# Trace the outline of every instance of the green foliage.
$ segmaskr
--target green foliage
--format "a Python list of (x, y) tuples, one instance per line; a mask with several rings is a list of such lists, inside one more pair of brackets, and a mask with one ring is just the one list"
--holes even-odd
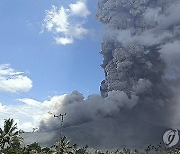
[(78, 148), (77, 144), (73, 144), (64, 136), (62, 139), (53, 146), (51, 148), (49, 152), (53, 152), (52, 153), (54, 152), (56, 154), (89, 154), (85, 151), (87, 151), (88, 146), (82, 147), (83, 148)]
[[(9, 153), (13, 153), (12, 151), (18, 152), (21, 148), (20, 146), (22, 141), (22, 139), (19, 135), (19, 132), (17, 130), (17, 123), (14, 123), (14, 120), (9, 118), (10, 119), (5, 119), (4, 123), (4, 127), (3, 131), (0, 127), (0, 151), (3, 152)], [(6, 145), (6, 150), (5, 148)]]
[(14, 154), (18, 153), (19, 154), (23, 152), (23, 150), (21, 146), (21, 142), (23, 141), (19, 138), (20, 137), (14, 136), (11, 141), (9, 145), (10, 146), (8, 146), (2, 151), (5, 153), (9, 154), (13, 154), (14, 152)]
[(41, 151), (41, 148), (39, 144), (35, 142), (29, 145), (27, 145), (27, 146), (24, 150), (24, 154), (38, 153), (42, 152)]
[(87, 151), (86, 153), (88, 146), (86, 145), (85, 147), (81, 148), (76, 148), (75, 153), (76, 154), (87, 154)]
[(39, 144), (35, 142), (31, 144), (24, 147), (22, 147), (22, 145), (23, 139), (19, 136), (19, 132), (17, 130), (17, 126), (16, 122), (14, 125), (14, 120), (12, 119), (8, 119), (4, 121), (4, 127), (2, 130), (0, 127), (0, 154), (2, 153), (7, 154), (171, 154), (180, 153), (180, 147), (174, 148), (167, 148), (162, 144), (161, 143), (157, 146), (149, 145), (145, 150), (141, 150), (133, 149), (135, 150), (124, 148), (125, 149), (110, 151), (96, 150), (89, 152), (88, 151), (88, 146), (87, 146), (80, 148), (76, 144), (72, 144), (65, 136), (61, 138), (62, 139), (50, 148), (48, 147), (42, 148)]
[(44, 148), (42, 148), (42, 153), (50, 153), (50, 148), (46, 147)]
[(58, 154), (66, 154), (64, 153), (69, 154), (73, 154), (74, 150), (75, 147), (72, 145), (71, 145), (69, 140), (67, 140), (67, 139), (64, 135), (64, 138), (63, 136), (59, 142), (58, 142), (53, 146), (52, 147), (52, 152), (54, 152)]

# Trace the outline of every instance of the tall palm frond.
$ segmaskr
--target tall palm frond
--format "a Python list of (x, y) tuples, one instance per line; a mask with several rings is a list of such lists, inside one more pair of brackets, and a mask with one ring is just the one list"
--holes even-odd
[(17, 130), (17, 123), (14, 123), (14, 120), (9, 118), (10, 119), (5, 119), (4, 124), (4, 129), (3, 131), (0, 127), (0, 146), (1, 150), (3, 150), (5, 146), (5, 144), (8, 144), (10, 147), (12, 144), (12, 143), (16, 137), (16, 141), (18, 139), (20, 143), (22, 140), (23, 139), (19, 136), (19, 132)]

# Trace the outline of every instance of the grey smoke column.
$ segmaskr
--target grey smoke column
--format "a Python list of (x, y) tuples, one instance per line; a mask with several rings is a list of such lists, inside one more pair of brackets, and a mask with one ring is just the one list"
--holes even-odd
[[(168, 41), (169, 35), (159, 34), (157, 29), (159, 25), (160, 16), (165, 14), (166, 8), (168, 8), (170, 4), (170, 1), (166, 0), (99, 0), (98, 6), (99, 10), (97, 14), (97, 18), (105, 25), (106, 29), (106, 34), (103, 41), (101, 54), (103, 55), (104, 59), (102, 66), (104, 70), (105, 74), (105, 79), (106, 80), (102, 81), (100, 89), (102, 97), (107, 97), (109, 91), (117, 90), (125, 92), (130, 99), (132, 94), (135, 94), (141, 98), (141, 100), (147, 99), (148, 97), (153, 100), (161, 99), (165, 100), (171, 96), (170, 91), (166, 86), (163, 80), (164, 72), (166, 68), (165, 62), (161, 59), (159, 51), (161, 46)], [(153, 40), (157, 37), (157, 41)], [(171, 0), (171, 3), (175, 1)]]

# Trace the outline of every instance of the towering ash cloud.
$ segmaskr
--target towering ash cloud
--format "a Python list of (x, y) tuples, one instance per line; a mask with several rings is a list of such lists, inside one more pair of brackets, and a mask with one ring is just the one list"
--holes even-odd
[[(180, 72), (179, 69), (180, 51), (179, 53), (180, 45), (180, 20), (178, 17), (180, 4), (180, 0), (103, 0), (99, 0), (97, 18), (105, 25), (106, 31), (103, 41), (101, 54), (103, 55), (104, 59), (102, 66), (105, 73), (105, 80), (102, 81), (100, 89), (102, 97), (108, 97), (108, 92), (116, 90), (125, 92), (130, 99), (132, 94), (139, 97), (139, 104), (148, 104), (158, 108), (158, 112), (153, 109), (163, 119), (160, 119), (167, 122), (173, 121), (171, 116), (170, 107), (178, 103), (176, 96), (179, 94), (179, 76)], [(156, 106), (160, 103), (163, 107), (163, 108)], [(164, 115), (169, 114), (169, 119)], [(166, 111), (166, 113), (162, 113), (162, 111)]]
[[(159, 117), (165, 117), (160, 120), (167, 121), (170, 125), (170, 121), (173, 121), (170, 112), (171, 111), (166, 109), (178, 102), (175, 98), (179, 93), (179, 69), (180, 51), (179, 53), (180, 45), (180, 20), (178, 17), (180, 4), (180, 0), (103, 0), (99, 0), (97, 18), (106, 26), (106, 32), (103, 41), (101, 54), (103, 55), (104, 59), (102, 66), (105, 73), (105, 80), (102, 81), (100, 89), (102, 97), (107, 97), (109, 91), (117, 90), (125, 92), (130, 99), (132, 94), (139, 96), (139, 104), (153, 104), (153, 106), (158, 108)], [(159, 104), (165, 105), (163, 108), (156, 106)], [(164, 115), (169, 114), (169, 119)], [(166, 113), (162, 113), (162, 111), (166, 111)]]
[(149, 98), (152, 99), (162, 99), (164, 100), (170, 97), (170, 92), (163, 81), (163, 77), (166, 67), (165, 63), (160, 56), (159, 50), (168, 43), (178, 40), (179, 27), (177, 18), (170, 18), (174, 12), (173, 7), (179, 1), (150, 0), (99, 0), (99, 10), (97, 16), (98, 19), (106, 25), (107, 32), (102, 43), (102, 50), (101, 52), (104, 58), (102, 66), (105, 72), (105, 79), (101, 85), (101, 93), (103, 97), (107, 97), (109, 91), (116, 90), (124, 91), (130, 98), (132, 93), (135, 93), (143, 99)]
[[(161, 142), (162, 136), (167, 127), (172, 127), (172, 121), (176, 120), (176, 127), (179, 123), (179, 119), (173, 119), (173, 113), (178, 114), (173, 110), (178, 104), (178, 96), (180, 92), (179, 88), (180, 74), (180, 51), (180, 20), (179, 16), (180, 12), (180, 0), (99, 0), (98, 5), (97, 19), (103, 23), (105, 27), (105, 35), (103, 40), (101, 53), (104, 58), (102, 66), (105, 73), (105, 79), (101, 84), (100, 90), (102, 96), (96, 95), (89, 96), (86, 100), (80, 93), (76, 91), (69, 95), (66, 95), (62, 98), (55, 101), (51, 106), (56, 114), (67, 112), (68, 114), (65, 121), (65, 133), (80, 143), (84, 143), (83, 136), (87, 141), (90, 146), (111, 148), (120, 147), (124, 144), (131, 147), (139, 147), (145, 145)], [(58, 121), (50, 115), (40, 122), (40, 130), (51, 130), (59, 127)], [(93, 135), (88, 135), (90, 130), (93, 131)], [(96, 139), (87, 138), (94, 135)]]

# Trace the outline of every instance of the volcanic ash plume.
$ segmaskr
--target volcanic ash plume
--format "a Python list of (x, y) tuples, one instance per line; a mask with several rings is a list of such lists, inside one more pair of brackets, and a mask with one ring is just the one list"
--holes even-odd
[[(165, 105), (174, 96), (172, 91), (178, 87), (174, 88), (169, 80), (176, 82), (179, 76), (179, 70), (177, 69), (178, 63), (177, 62), (180, 58), (180, 55), (177, 49), (180, 45), (179, 36), (180, 38), (180, 20), (178, 16), (180, 12), (179, 8), (180, 4), (180, 0), (103, 0), (99, 0), (97, 18), (105, 25), (106, 31), (103, 41), (101, 54), (103, 55), (104, 59), (102, 66), (105, 73), (105, 80), (102, 81), (100, 89), (102, 97), (107, 97), (109, 91), (117, 90), (125, 92), (130, 99), (132, 94), (137, 95), (140, 99), (140, 103), (145, 103), (160, 104)], [(176, 49), (173, 48), (176, 42)], [(176, 64), (172, 60), (176, 59)]]
[[(180, 0), (99, 0), (98, 7), (97, 19), (103, 23), (105, 27), (105, 35), (103, 40), (101, 53), (104, 58), (102, 66), (105, 73), (105, 79), (100, 86), (101, 96), (97, 95), (90, 96), (86, 99), (77, 91), (60, 99), (56, 100), (50, 105), (56, 114), (68, 112), (64, 124), (64, 133), (79, 144), (84, 143), (86, 138), (86, 144), (93, 147), (114, 148), (119, 148), (125, 145), (131, 147), (142, 147), (150, 144), (162, 142), (162, 134), (170, 127), (179, 125), (179, 119), (173, 119), (174, 115), (177, 117), (178, 107), (178, 96), (180, 92), (179, 86), (180, 76), (180, 72), (179, 68), (180, 64), (180, 20), (179, 16), (180, 12)], [(47, 116), (47, 118), (41, 121), (40, 130), (51, 130), (59, 129), (59, 121), (55, 119), (51, 116)]]
[[(165, 69), (165, 64), (163, 60), (161, 60), (159, 51), (161, 46), (172, 40), (178, 36), (173, 36), (174, 28), (176, 27), (173, 23), (167, 27), (163, 26), (163, 19), (167, 18), (166, 14), (168, 14), (169, 2), (160, 0), (100, 0), (99, 3), (99, 11), (97, 15), (98, 19), (105, 24), (107, 33), (104, 38), (102, 45), (102, 50), (101, 52), (104, 58), (102, 66), (104, 69), (105, 75), (105, 79), (101, 85), (101, 92), (103, 97), (107, 97), (109, 91), (116, 90), (125, 91), (130, 98), (132, 93), (135, 93), (143, 98), (148, 97), (155, 99), (164, 99), (169, 98), (169, 92), (166, 87), (163, 81), (163, 76)], [(170, 26), (174, 26), (174, 27), (170, 28)]]

